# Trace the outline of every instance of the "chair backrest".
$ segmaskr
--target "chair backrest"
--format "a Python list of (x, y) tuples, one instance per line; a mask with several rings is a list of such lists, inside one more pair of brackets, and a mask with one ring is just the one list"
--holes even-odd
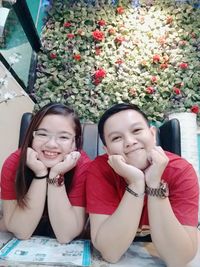
[[(179, 122), (177, 119), (173, 119), (166, 122), (161, 126), (157, 129), (157, 144), (161, 146), (164, 150), (169, 151), (178, 155), (181, 155), (181, 151), (180, 126)], [(83, 148), (90, 158), (93, 159), (98, 155), (103, 154), (104, 152), (102, 143), (99, 137), (97, 124), (88, 123), (84, 123), (82, 124), (83, 134)], [(19, 147), (21, 146), (32, 117), (32, 113), (27, 112), (23, 114), (21, 121), (19, 140)]]

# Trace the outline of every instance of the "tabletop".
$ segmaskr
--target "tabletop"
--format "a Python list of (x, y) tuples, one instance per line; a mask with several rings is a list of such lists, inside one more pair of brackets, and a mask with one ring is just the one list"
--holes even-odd
[[(92, 248), (92, 262), (91, 267), (133, 267), (131, 266), (138, 267), (164, 267), (166, 266), (162, 260), (159, 257), (154, 246), (151, 242), (134, 242), (130, 247), (126, 253), (124, 254), (119, 262), (114, 264), (110, 264), (103, 260), (101, 256), (95, 248)], [(11, 263), (0, 260), (0, 267), (28, 267), (26, 266), (33, 267), (44, 267), (44, 265), (37, 265), (33, 263), (29, 264), (19, 263)], [(194, 260), (189, 263), (186, 267), (200, 267), (200, 233), (199, 235), (199, 250)], [(8, 240), (12, 238), (12, 235), (9, 233), (0, 232), (0, 247), (2, 247)], [(56, 265), (53, 267), (61, 267)]]

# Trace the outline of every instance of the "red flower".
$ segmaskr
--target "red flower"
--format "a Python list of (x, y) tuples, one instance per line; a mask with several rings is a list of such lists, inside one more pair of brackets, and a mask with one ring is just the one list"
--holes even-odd
[(53, 59), (57, 58), (57, 54), (55, 53), (50, 53), (50, 58)]
[(66, 22), (62, 25), (67, 28), (71, 27), (71, 22), (67, 21), (69, 22)]
[(118, 6), (116, 10), (118, 14), (123, 14), (124, 12), (124, 8), (121, 6), (119, 6), (119, 8)]
[(166, 22), (167, 24), (171, 24), (173, 22), (173, 18), (170, 16), (168, 16)]
[(156, 53), (153, 57), (153, 62), (155, 63), (156, 62), (160, 62), (160, 56), (157, 54)]
[(158, 78), (156, 76), (152, 76), (151, 79), (152, 82), (155, 83), (157, 82)]
[(162, 63), (160, 66), (161, 69), (165, 69), (168, 68), (168, 64), (166, 63)]
[(177, 95), (181, 94), (181, 90), (179, 88), (175, 87), (173, 87), (173, 92)]
[(97, 85), (102, 81), (99, 79), (95, 79), (94, 82), (95, 85)]
[(101, 79), (105, 78), (106, 74), (106, 71), (102, 68), (98, 69), (97, 72), (96, 70), (94, 75), (95, 79)]
[(119, 59), (115, 62), (115, 64), (119, 64), (119, 65), (123, 64), (123, 60)]
[(71, 33), (70, 33), (68, 34), (67, 35), (68, 40), (69, 39), (73, 39), (75, 35)]
[(74, 54), (73, 58), (77, 61), (80, 61), (81, 59), (81, 55), (79, 54)]
[(125, 38), (121, 36), (119, 36), (115, 38), (115, 43), (120, 44), (124, 41), (125, 41)]
[(98, 23), (99, 26), (105, 26), (106, 24), (105, 20), (99, 20)]
[(100, 55), (101, 51), (101, 48), (97, 47), (95, 47), (95, 53), (96, 55)]
[(108, 31), (108, 32), (110, 35), (114, 35), (116, 32), (114, 28), (110, 28)]
[(193, 105), (191, 108), (191, 112), (196, 113), (196, 114), (199, 113), (199, 106), (197, 105)]
[(152, 87), (150, 86), (145, 89), (147, 90), (145, 90), (147, 94), (153, 94), (155, 91), (156, 90)]
[(188, 64), (183, 62), (179, 64), (179, 67), (182, 69), (187, 69), (188, 68)]
[(104, 38), (104, 33), (98, 30), (94, 30), (96, 31), (92, 32), (93, 37), (95, 40), (96, 41), (102, 41)]

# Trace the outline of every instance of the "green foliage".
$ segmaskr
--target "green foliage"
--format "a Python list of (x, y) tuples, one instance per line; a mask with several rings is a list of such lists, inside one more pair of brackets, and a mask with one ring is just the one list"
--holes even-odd
[[(200, 9), (195, 9), (189, 4), (179, 4), (169, 0), (142, 1), (140, 8), (134, 8), (129, 1), (120, 1), (121, 8), (111, 5), (111, 1), (97, 1), (95, 6), (86, 5), (83, 1), (78, 1), (74, 4), (70, 4), (66, 1), (56, 0), (49, 12), (49, 19), (44, 29), (42, 38), (43, 50), (38, 56), (37, 79), (35, 86), (35, 95), (40, 106), (52, 101), (59, 101), (74, 106), (82, 119), (96, 122), (103, 111), (113, 104), (124, 101), (137, 104), (146, 112), (152, 121), (162, 121), (166, 113), (170, 111), (192, 111), (198, 113), (197, 109), (190, 109), (195, 105), (200, 105), (200, 18)], [(154, 2), (153, 5), (145, 2)]]

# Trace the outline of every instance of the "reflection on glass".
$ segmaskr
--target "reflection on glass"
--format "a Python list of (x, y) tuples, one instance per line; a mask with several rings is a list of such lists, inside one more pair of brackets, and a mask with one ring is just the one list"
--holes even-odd
[[(3, 32), (3, 36), (1, 39), (0, 47), (0, 51), (1, 53), (9, 64), (12, 65), (13, 70), (14, 70), (20, 79), (24, 82), (24, 83), (26, 87), (28, 83), (28, 79), (31, 57), (32, 53), (32, 49), (29, 43), (22, 27), (18, 20), (17, 16), (12, 8), (12, 6), (7, 3), (8, 4), (3, 7), (9, 9), (9, 13), (7, 18)], [(16, 62), (15, 63), (11, 62), (12, 55), (14, 55), (17, 54), (21, 57), (20, 61)]]

